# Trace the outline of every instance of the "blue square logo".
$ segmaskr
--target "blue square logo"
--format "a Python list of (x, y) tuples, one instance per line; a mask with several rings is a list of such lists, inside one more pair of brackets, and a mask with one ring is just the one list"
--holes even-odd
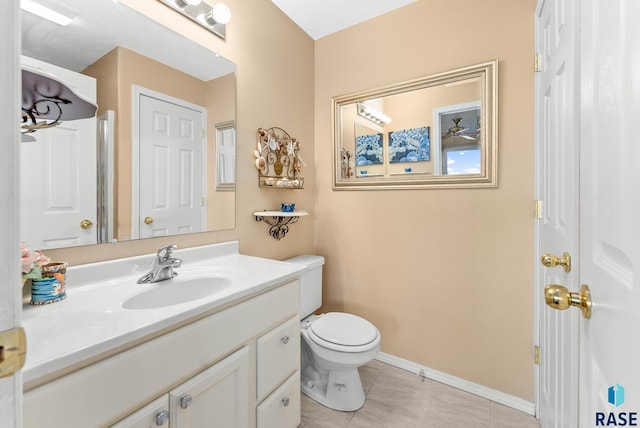
[(608, 401), (609, 403), (618, 407), (624, 403), (625, 399), (625, 390), (623, 386), (617, 384), (608, 388)]

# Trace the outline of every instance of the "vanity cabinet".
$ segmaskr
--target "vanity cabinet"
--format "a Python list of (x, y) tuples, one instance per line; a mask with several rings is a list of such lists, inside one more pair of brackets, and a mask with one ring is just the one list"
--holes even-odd
[[(69, 373), (41, 385), (24, 388), (24, 427), (29, 428), (44, 428), (48, 427), (83, 428), (113, 426), (120, 428), (165, 426), (171, 428), (214, 426), (226, 427), (296, 428), (300, 421), (300, 399), (299, 376), (300, 353), (298, 280), (296, 279), (213, 313), (203, 315), (198, 319), (164, 331), (146, 340), (141, 340), (123, 349), (116, 349), (98, 361), (85, 363), (83, 367), (70, 368)], [(161, 415), (168, 411), (168, 423)]]
[(248, 386), (249, 356), (249, 347), (244, 347), (197, 375), (116, 424), (111, 428), (148, 428), (158, 426), (163, 426), (167, 428), (195, 428), (209, 426), (222, 426), (228, 428), (246, 428), (248, 424), (247, 408), (249, 391)]

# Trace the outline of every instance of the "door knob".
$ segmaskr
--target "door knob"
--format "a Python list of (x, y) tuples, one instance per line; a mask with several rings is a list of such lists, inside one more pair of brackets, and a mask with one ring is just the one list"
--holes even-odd
[(153, 223), (154, 221), (155, 220), (151, 217), (145, 217), (144, 222), (145, 224), (149, 225)]
[(549, 253), (545, 254), (541, 257), (541, 263), (545, 266), (551, 268), (558, 266), (563, 266), (564, 272), (570, 272), (571, 268), (571, 257), (568, 252), (564, 252), (562, 257), (558, 257), (554, 255)]
[(87, 219), (85, 219), (80, 222), (80, 227), (83, 229), (89, 229), (93, 227), (93, 223), (89, 220)]
[(584, 318), (590, 318), (592, 303), (589, 286), (582, 284), (580, 292), (569, 292), (567, 288), (560, 285), (553, 284), (545, 287), (544, 291), (546, 304), (555, 309), (564, 310), (572, 306), (580, 308)]

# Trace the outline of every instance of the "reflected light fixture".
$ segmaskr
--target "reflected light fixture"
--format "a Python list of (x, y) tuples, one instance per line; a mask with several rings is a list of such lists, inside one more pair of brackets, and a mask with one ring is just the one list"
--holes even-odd
[(30, 0), (21, 0), (20, 5), (21, 9), (57, 24), (61, 26), (65, 26), (69, 24), (73, 19), (62, 14), (54, 10), (48, 8), (34, 1)]
[(231, 15), (230, 9), (226, 5), (219, 3), (212, 7), (201, 0), (157, 0), (202, 26), (215, 34), (222, 39), (226, 39), (226, 24), (230, 21)]
[(381, 126), (391, 123), (391, 118), (383, 113), (372, 107), (360, 101), (357, 105), (357, 114), (362, 117), (371, 121)]

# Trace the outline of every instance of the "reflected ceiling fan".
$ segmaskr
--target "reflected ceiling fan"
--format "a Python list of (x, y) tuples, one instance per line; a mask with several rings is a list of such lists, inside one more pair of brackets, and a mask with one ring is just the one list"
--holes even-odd
[(469, 129), (460, 124), (462, 117), (456, 117), (451, 120), (455, 125), (451, 127), (442, 135), (443, 138), (447, 138), (460, 137), (464, 139), (476, 141), (476, 138), (468, 134)]

